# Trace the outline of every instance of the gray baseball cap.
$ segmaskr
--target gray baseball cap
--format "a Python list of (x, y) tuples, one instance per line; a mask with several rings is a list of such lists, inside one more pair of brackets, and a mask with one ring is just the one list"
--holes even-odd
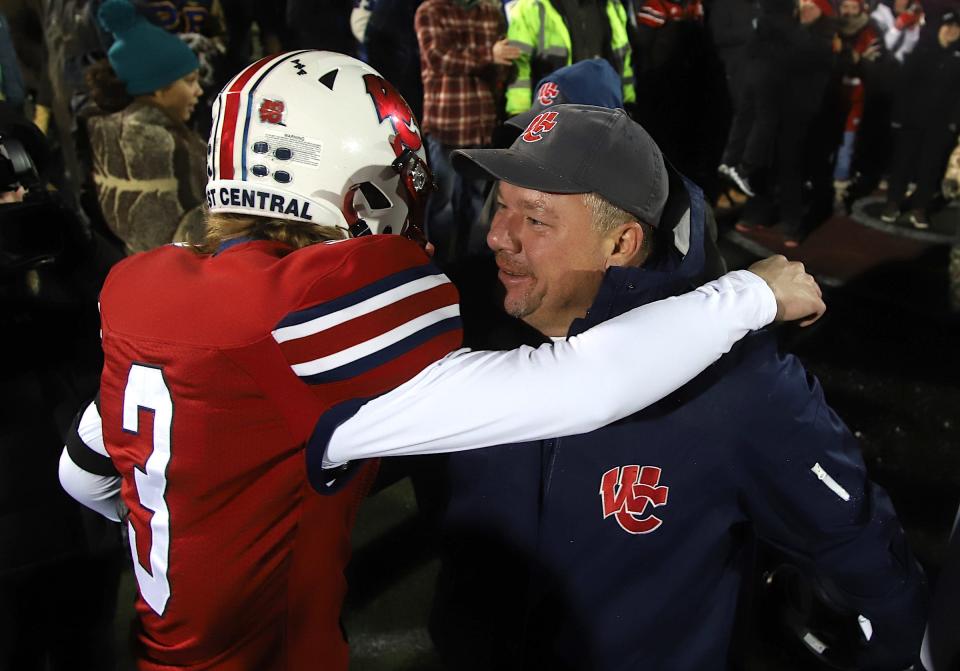
[(634, 215), (643, 223), (658, 226), (668, 196), (669, 182), (666, 164), (659, 148), (647, 132), (622, 110), (584, 105), (560, 104), (536, 115), (509, 149), (468, 149), (453, 151), (452, 164), (458, 172), (475, 179), (497, 179), (522, 187), (550, 193), (570, 194), (595, 192), (613, 204)]

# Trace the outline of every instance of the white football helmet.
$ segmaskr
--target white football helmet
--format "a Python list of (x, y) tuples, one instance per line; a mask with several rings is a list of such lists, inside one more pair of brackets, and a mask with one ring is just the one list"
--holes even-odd
[(345, 228), (354, 236), (368, 233), (399, 233), (420, 240), (422, 236), (422, 216), (427, 196), (433, 188), (420, 129), (410, 109), (398, 92), (367, 64), (343, 54), (305, 49), (267, 57), (247, 67), (227, 84), (213, 105), (213, 126), (208, 147), (207, 201), (211, 211), (231, 212), (306, 221)]

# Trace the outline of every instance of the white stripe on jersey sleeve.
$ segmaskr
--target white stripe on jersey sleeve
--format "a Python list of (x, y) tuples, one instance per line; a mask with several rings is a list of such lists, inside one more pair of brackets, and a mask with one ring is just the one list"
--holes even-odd
[(101, 417), (100, 416), (95, 402), (91, 402), (83, 413), (77, 429), (77, 434), (84, 444), (93, 451), (105, 457), (109, 458), (103, 442)]
[(277, 329), (272, 332), (277, 344), (300, 338), (307, 337), (383, 308), (411, 296), (451, 282), (446, 276), (440, 273), (417, 279), (340, 310), (303, 323)]
[(294, 373), (301, 377), (313, 375), (331, 370), (346, 365), (384, 349), (436, 323), (459, 316), (459, 304), (446, 306), (419, 316), (389, 331), (378, 336), (327, 356), (292, 366)]

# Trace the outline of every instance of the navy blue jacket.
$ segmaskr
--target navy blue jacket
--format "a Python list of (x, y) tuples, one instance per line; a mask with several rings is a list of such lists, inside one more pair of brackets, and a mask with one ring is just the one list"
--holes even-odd
[[(588, 434), (454, 454), (449, 457), (450, 500), (444, 523), (446, 544), (433, 625), (439, 647), (454, 669), (485, 668), (699, 671), (726, 669), (737, 601), (753, 533), (774, 544), (814, 571), (831, 595), (870, 619), (874, 631), (864, 662), (880, 661), (876, 668), (904, 668), (919, 650), (925, 604), (923, 580), (886, 493), (868, 479), (857, 442), (825, 401), (819, 382), (793, 356), (780, 354), (773, 336), (762, 331), (746, 338), (716, 364), (670, 397), (631, 417)], [(571, 336), (635, 306), (681, 291), (699, 280), (710, 241), (704, 234), (703, 205), (699, 189), (688, 182), (671, 191), (673, 224), (690, 207), (690, 251), (663, 255), (653, 268), (611, 269), (587, 317), (572, 324)], [(645, 347), (641, 333), (635, 346)]]

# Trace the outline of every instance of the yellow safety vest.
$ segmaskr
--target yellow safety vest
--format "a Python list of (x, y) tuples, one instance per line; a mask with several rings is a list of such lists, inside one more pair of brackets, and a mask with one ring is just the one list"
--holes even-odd
[[(534, 63), (538, 64), (539, 78), (552, 71), (572, 64), (572, 51), (570, 35), (563, 18), (549, 0), (518, 0), (511, 10), (507, 37), (522, 50), (521, 56), (514, 62), (516, 69), (516, 78), (508, 87), (506, 97), (506, 112), (509, 117), (526, 111), (531, 107)], [(611, 49), (615, 68), (621, 76), (623, 84), (623, 97), (625, 102), (633, 102), (636, 98), (630, 46), (628, 41), (626, 12), (622, 4), (615, 0), (607, 0), (606, 11), (611, 27)]]

